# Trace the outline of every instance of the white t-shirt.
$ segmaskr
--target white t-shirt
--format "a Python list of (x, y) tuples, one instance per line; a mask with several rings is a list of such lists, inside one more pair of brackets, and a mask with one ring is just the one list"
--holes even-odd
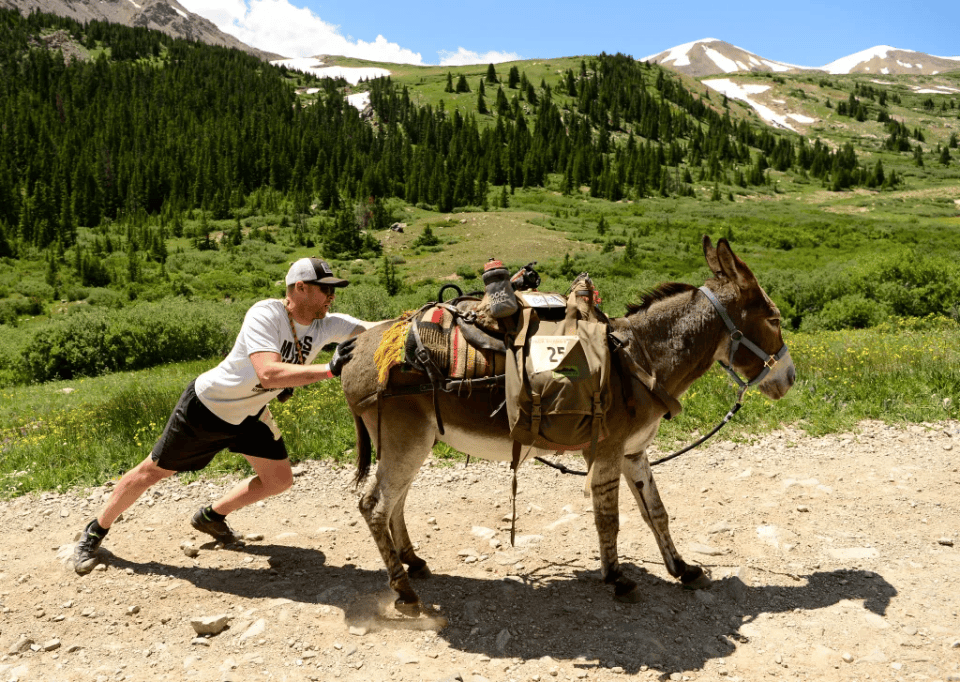
[[(246, 417), (258, 414), (282, 389), (266, 389), (261, 386), (250, 358), (251, 354), (263, 351), (279, 353), (284, 363), (299, 364), (289, 318), (283, 300), (269, 299), (254, 304), (247, 313), (231, 352), (218, 366), (200, 375), (195, 382), (196, 394), (204, 405), (220, 418), (232, 424), (240, 424)], [(363, 321), (345, 314), (329, 313), (322, 319), (313, 320), (311, 324), (304, 325), (294, 322), (305, 364), (311, 363), (322, 347), (330, 343), (340, 343), (363, 329)]]

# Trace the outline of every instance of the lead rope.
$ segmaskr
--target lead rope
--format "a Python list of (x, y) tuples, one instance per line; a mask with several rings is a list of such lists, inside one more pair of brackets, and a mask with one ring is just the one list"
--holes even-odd
[[(738, 395), (734, 406), (730, 409), (721, 422), (707, 434), (696, 441), (669, 455), (649, 463), (651, 467), (661, 464), (677, 457), (691, 450), (700, 445), (720, 431), (733, 417), (739, 410), (742, 406), (742, 400), (747, 387), (743, 387), (738, 391)], [(534, 459), (552, 468), (559, 470), (561, 473), (582, 476), (586, 476), (587, 472), (570, 469), (563, 465), (555, 463), (542, 457), (536, 456)], [(553, 454), (554, 456), (559, 455), (560, 451)]]

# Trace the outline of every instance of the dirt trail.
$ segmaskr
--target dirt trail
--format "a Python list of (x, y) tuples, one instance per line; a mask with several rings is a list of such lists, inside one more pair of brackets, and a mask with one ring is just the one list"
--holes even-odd
[[(254, 536), (241, 550), (219, 549), (189, 528), (189, 518), (198, 506), (218, 497), (230, 481), (163, 482), (130, 510), (104, 541), (104, 569), (79, 578), (63, 561), (77, 532), (110, 492), (107, 487), (0, 502), (0, 681), (147, 680), (407, 680), (442, 681), (652, 680), (960, 680), (960, 472), (960, 424), (954, 422), (897, 428), (870, 422), (850, 434), (811, 438), (789, 428), (743, 444), (719, 441), (654, 470), (683, 557), (709, 567), (716, 583), (709, 591), (687, 592), (666, 574), (653, 540), (625, 487), (621, 487), (620, 557), (646, 594), (641, 604), (620, 605), (599, 581), (596, 533), (581, 479), (529, 464), (520, 470), (517, 548), (509, 548), (509, 469), (489, 463), (425, 467), (408, 497), (407, 522), (435, 576), (417, 584), (421, 596), (446, 619), (399, 620), (393, 611), (381, 560), (358, 512), (348, 470), (321, 463), (303, 463), (292, 491), (230, 516), (235, 529)], [(190, 621), (199, 616), (220, 633), (200, 639)]]

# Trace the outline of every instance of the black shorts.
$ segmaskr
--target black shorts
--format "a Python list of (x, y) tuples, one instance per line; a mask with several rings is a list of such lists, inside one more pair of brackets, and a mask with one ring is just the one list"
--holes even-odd
[(217, 453), (225, 449), (244, 455), (273, 460), (283, 460), (289, 457), (282, 437), (273, 424), (273, 419), (266, 407), (260, 414), (249, 417), (237, 425), (224, 421), (213, 413), (200, 401), (195, 392), (195, 382), (191, 381), (180, 398), (151, 454), (152, 460), (163, 469), (180, 472), (200, 470), (209, 464)]

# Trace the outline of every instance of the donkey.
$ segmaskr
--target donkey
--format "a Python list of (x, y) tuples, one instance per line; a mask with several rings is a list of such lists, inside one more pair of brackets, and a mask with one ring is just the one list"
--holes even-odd
[[(602, 580), (613, 585), (615, 600), (635, 603), (642, 597), (637, 583), (625, 576), (618, 561), (619, 487), (623, 476), (657, 542), (668, 572), (687, 588), (702, 589), (712, 584), (702, 568), (683, 561), (671, 538), (666, 514), (645, 451), (655, 436), (666, 405), (681, 395), (718, 360), (742, 387), (756, 385), (765, 396), (776, 400), (784, 396), (795, 381), (795, 369), (781, 334), (780, 313), (745, 263), (734, 254), (726, 239), (720, 239), (715, 248), (705, 235), (702, 249), (713, 276), (702, 288), (676, 283), (662, 284), (638, 305), (629, 305), (627, 316), (610, 320), (610, 330), (626, 343), (628, 359), (655, 377), (658, 395), (668, 394), (667, 401), (650, 398), (635, 406), (628, 405), (631, 379), (620, 371), (611, 372), (611, 389), (614, 399), (607, 420), (610, 433), (598, 443), (588, 477), (600, 550)], [(443, 429), (438, 428), (433, 396), (428, 393), (398, 395), (378, 400), (378, 376), (373, 357), (389, 323), (373, 328), (358, 337), (353, 357), (342, 372), (342, 386), (354, 417), (357, 434), (357, 485), (366, 480), (371, 463), (371, 433), (379, 446), (377, 469), (364, 488), (358, 505), (387, 567), (390, 586), (398, 593), (394, 607), (406, 616), (420, 614), (420, 600), (409, 579), (430, 576), (426, 562), (415, 554), (405, 523), (403, 508), (411, 483), (438, 440), (464, 453), (492, 460), (511, 461), (512, 447), (505, 409), (490, 416), (491, 396), (475, 390), (472, 395), (439, 393), (439, 408), (443, 416)], [(737, 372), (753, 380), (741, 381)]]

